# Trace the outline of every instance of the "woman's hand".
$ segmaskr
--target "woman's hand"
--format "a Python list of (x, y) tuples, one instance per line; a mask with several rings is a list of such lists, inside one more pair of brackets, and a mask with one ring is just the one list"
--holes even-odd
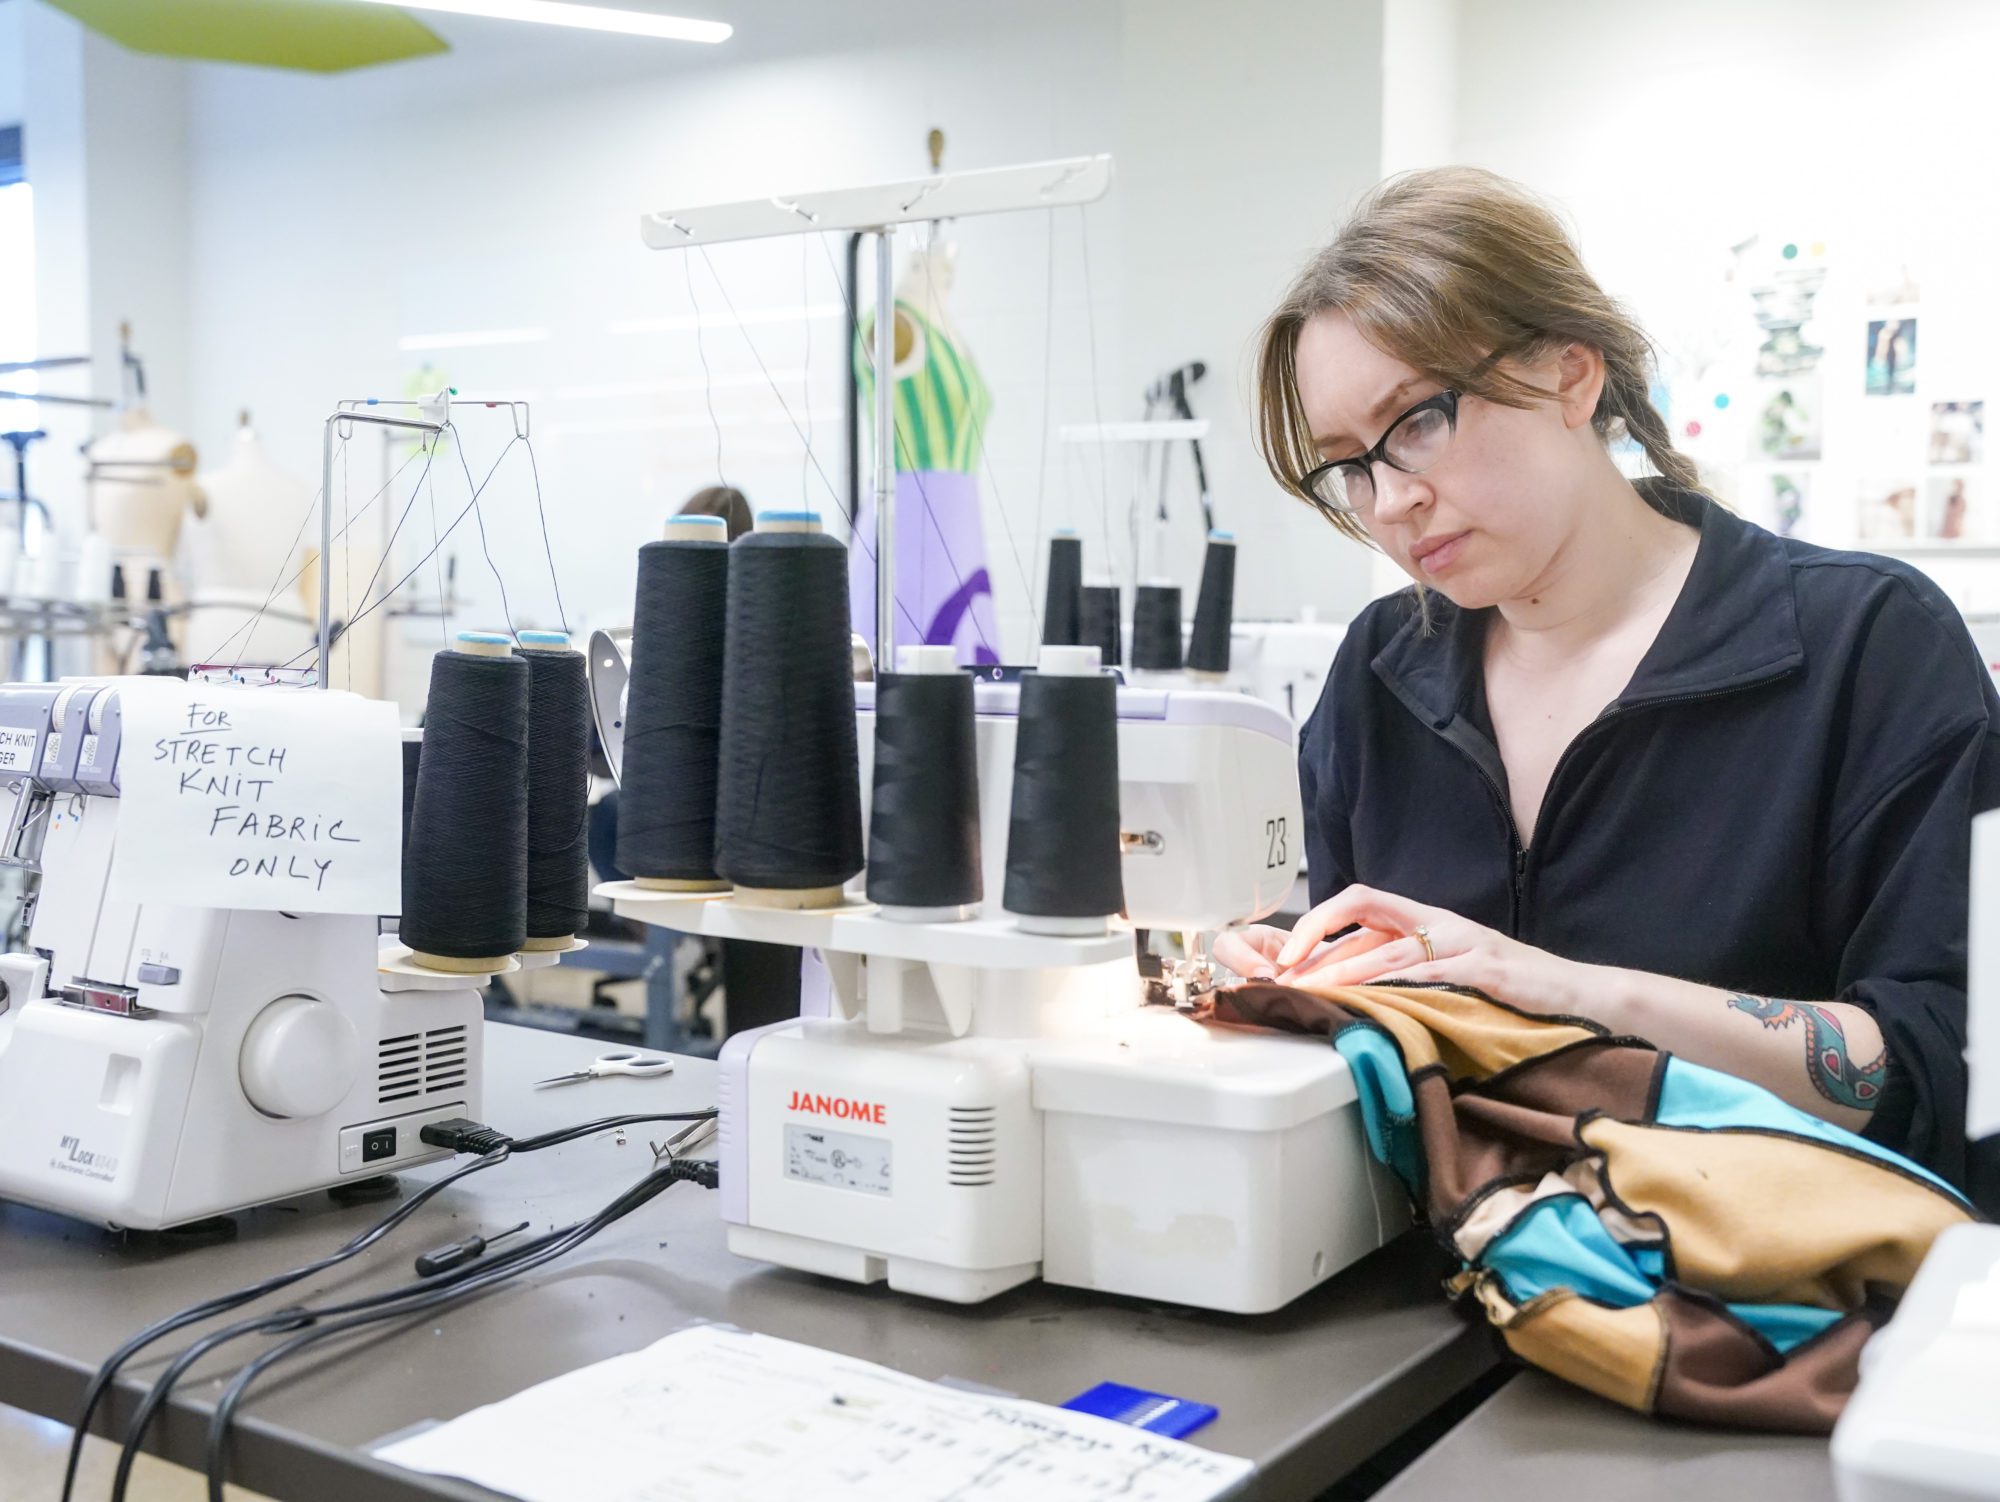
[[(1467, 986), (1523, 1011), (1592, 1016), (1591, 1001), (1602, 989), (1589, 984), (1593, 967), (1560, 958), (1442, 909), (1355, 884), (1310, 911), (1300, 920), (1273, 959), (1278, 984), (1310, 984), (1314, 990), (1391, 979)], [(1333, 943), (1323, 943), (1329, 935), (1355, 929)], [(1251, 929), (1245, 935), (1277, 932), (1270, 929)]]
[(1220, 932), (1215, 937), (1211, 951), (1211, 959), (1246, 980), (1260, 979), (1267, 980), (1276, 977), (1278, 956), (1292, 936), (1289, 931), (1268, 925), (1259, 924)]

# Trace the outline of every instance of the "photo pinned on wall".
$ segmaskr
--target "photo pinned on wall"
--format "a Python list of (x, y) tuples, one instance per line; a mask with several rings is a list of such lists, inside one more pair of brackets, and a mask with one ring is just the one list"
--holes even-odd
[(1929, 461), (1939, 465), (1976, 464), (1983, 461), (1983, 401), (1957, 401), (1953, 402), (1934, 402), (1931, 406), (1931, 422), (1929, 444)]
[(1910, 541), (1918, 535), (1918, 488), (1914, 480), (1890, 479), (1863, 483), (1861, 491), (1859, 535), (1863, 541)]
[(1967, 541), (1980, 539), (1987, 535), (1986, 519), (1980, 504), (1981, 491), (1976, 481), (1968, 475), (1931, 476), (1927, 481), (1924, 514), (1924, 537), (1941, 541)]
[(1820, 387), (1817, 375), (1807, 374), (1784, 380), (1767, 380), (1759, 384), (1756, 438), (1758, 453), (1763, 458), (1787, 461), (1820, 459), (1822, 447)]
[(1802, 537), (1806, 535), (1812, 476), (1808, 471), (1774, 471), (1765, 474), (1762, 511), (1771, 530), (1783, 537)]
[(1865, 383), (1866, 394), (1877, 396), (1910, 394), (1916, 389), (1917, 321), (1915, 316), (1870, 320), (1867, 326), (1867, 357)]

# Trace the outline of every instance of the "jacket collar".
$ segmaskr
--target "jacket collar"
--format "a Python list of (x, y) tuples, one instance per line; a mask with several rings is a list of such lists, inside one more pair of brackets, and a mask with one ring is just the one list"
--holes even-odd
[[(1738, 517), (1709, 498), (1691, 492), (1671, 491), (1661, 497), (1677, 516), (1699, 527), (1700, 538), (1691, 571), (1659, 634), (1612, 708), (1624, 708), (1652, 701), (1727, 692), (1795, 672), (1805, 661), (1787, 552), (1780, 538)], [(1435, 729), (1442, 730), (1483, 692), (1484, 641), (1491, 609), (1463, 610), (1436, 596), (1431, 609), (1436, 628), (1427, 635), (1413, 604), (1409, 618), (1371, 662), (1374, 673), (1403, 703)]]

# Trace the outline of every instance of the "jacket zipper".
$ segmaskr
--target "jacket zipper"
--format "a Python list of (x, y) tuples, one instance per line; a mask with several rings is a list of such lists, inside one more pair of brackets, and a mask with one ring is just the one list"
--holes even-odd
[[(1547, 806), (1566, 765), (1581, 744), (1597, 730), (1630, 713), (1644, 709), (1661, 708), (1724, 697), (1762, 686), (1776, 679), (1768, 678), (1715, 690), (1646, 700), (1636, 704), (1617, 707), (1590, 723), (1575, 737), (1559, 758), (1543, 791), (1543, 809)], [(1525, 880), (1530, 849), (1523, 841), (1511, 805), (1500, 785), (1463, 747), (1456, 747), (1473, 765), (1487, 784), (1507, 823), (1511, 858), (1510, 937), (1519, 939), (1522, 932)]]

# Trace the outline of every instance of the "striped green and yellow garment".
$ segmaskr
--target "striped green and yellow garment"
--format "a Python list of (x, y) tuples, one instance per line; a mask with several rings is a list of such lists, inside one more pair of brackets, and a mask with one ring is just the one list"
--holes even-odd
[[(911, 304), (898, 300), (896, 310), (918, 332), (924, 346), (921, 366), (897, 380), (895, 396), (896, 470), (903, 472), (974, 472), (979, 464), (981, 438), (992, 407), (991, 395), (970, 356)], [(855, 358), (863, 411), (872, 410), (874, 382), (873, 355), (873, 313), (862, 318)]]
[(1942, 1180), (1894, 1153), (1795, 1108), (1758, 1086), (1680, 1059), (1576, 1017), (1527, 1015), (1468, 990), (1411, 984), (1315, 990), (1252, 982), (1218, 994), (1215, 1018), (1327, 1034), (1354, 1072), (1371, 1148), (1406, 1183), (1421, 1217), (1462, 1261), (1453, 1291), (1475, 1295), (1511, 1350), (1530, 1363), (1640, 1412), (1742, 1427), (1828, 1433), (1855, 1385), (1860, 1346), (1888, 1316), (1938, 1232), (1973, 1218), (1965, 1199)]

